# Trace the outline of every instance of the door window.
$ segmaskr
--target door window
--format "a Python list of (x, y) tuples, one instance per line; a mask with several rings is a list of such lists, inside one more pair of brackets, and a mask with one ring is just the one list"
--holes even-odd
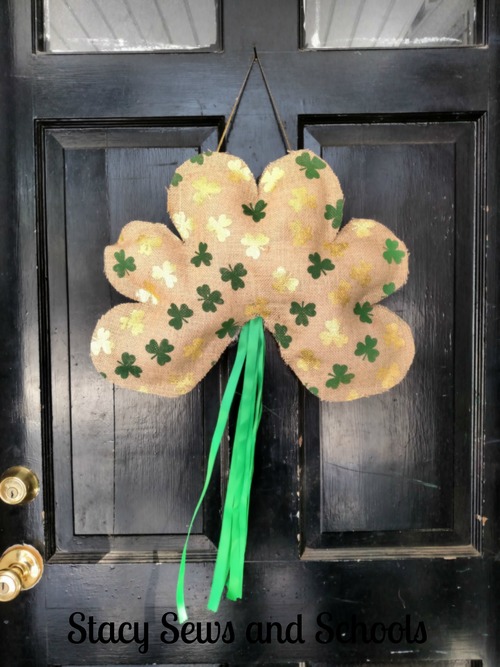
[(52, 53), (83, 52), (133, 52), (201, 50), (218, 50), (218, 0), (45, 0), (43, 14), (43, 50)]
[(308, 49), (344, 49), (461, 46), (481, 43), (478, 0), (303, 0), (304, 16), (304, 46)]

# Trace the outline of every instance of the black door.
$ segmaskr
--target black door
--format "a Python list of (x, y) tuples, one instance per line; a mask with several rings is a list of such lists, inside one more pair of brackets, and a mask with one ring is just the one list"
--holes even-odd
[[(37, 586), (0, 606), (1, 662), (6, 665), (229, 664), (385, 665), (496, 666), (500, 660), (496, 617), (498, 529), (497, 521), (498, 376), (495, 343), (498, 339), (498, 53), (499, 11), (497, 3), (478, 4), (473, 46), (360, 49), (353, 32), (345, 50), (317, 48), (335, 32), (340, 3), (327, 3), (310, 40), (300, 37), (305, 14), (298, 2), (224, 1), (207, 47), (189, 52), (144, 53), (144, 44), (163, 22), (171, 34), (182, 9), (191, 28), (189, 45), (211, 23), (206, 4), (181, 3), (169, 14), (146, 12), (134, 17), (140, 41), (121, 54), (119, 28), (107, 17), (114, 52), (100, 52), (74, 1), (44, 3), (52, 18), (48, 32), (41, 2), (1, 3), (0, 102), (1, 297), (0, 400), (1, 470), (22, 464), (39, 475), (43, 491), (31, 504), (0, 506), (0, 551), (25, 541), (43, 552), (46, 571)], [(176, 576), (186, 528), (201, 488), (209, 443), (234, 347), (193, 392), (174, 400), (115, 389), (97, 375), (89, 359), (89, 342), (97, 318), (121, 299), (102, 274), (102, 252), (130, 219), (168, 222), (164, 191), (178, 165), (197, 152), (215, 148), (256, 46), (292, 143), (319, 153), (339, 176), (346, 198), (345, 216), (379, 220), (405, 241), (411, 252), (410, 281), (385, 303), (412, 326), (418, 354), (406, 379), (389, 393), (348, 403), (321, 405), (283, 364), (273, 340), (268, 338), (263, 418), (257, 446), (243, 601), (223, 602), (217, 616), (205, 611), (225, 489), (231, 434), (223, 444), (220, 467), (191, 542), (186, 591), (190, 620), (202, 624), (183, 631), (174, 621)], [(285, 151), (258, 68), (254, 68), (225, 148), (258, 174)], [(208, 622), (235, 630), (206, 643)], [(103, 21), (110, 8), (95, 2)], [(74, 42), (61, 32), (81, 30)], [(355, 18), (359, 26), (364, 4), (359, 2)]]

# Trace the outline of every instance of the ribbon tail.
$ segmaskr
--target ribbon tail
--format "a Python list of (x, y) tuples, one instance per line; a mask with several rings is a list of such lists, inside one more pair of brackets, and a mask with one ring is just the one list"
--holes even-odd
[(247, 538), (250, 493), (254, 464), (255, 443), (262, 412), (262, 394), (265, 354), (265, 339), (262, 319), (259, 317), (245, 324), (241, 331), (235, 361), (223, 397), (210, 447), (204, 486), (190, 522), (181, 558), (177, 584), (176, 599), (179, 623), (184, 623), (188, 619), (184, 596), (184, 584), (188, 543), (194, 522), (206, 494), (239, 380), (244, 369), (243, 388), (239, 407), (218, 551), (209, 600), (207, 608), (212, 611), (217, 611), (226, 583), (228, 587), (227, 599), (236, 600), (242, 597), (244, 562)]
[(238, 383), (245, 363), (248, 332), (243, 328), (241, 334), (234, 364), (222, 399), (218, 417), (211, 442), (204, 485), (189, 525), (181, 557), (176, 590), (176, 603), (179, 623), (186, 622), (188, 617), (185, 605), (184, 586), (188, 541), (197, 515), (207, 491), (224, 431), (228, 421), (230, 411)]
[(208, 606), (210, 611), (217, 611), (225, 587), (227, 583), (227, 599), (235, 600), (242, 597), (244, 562), (248, 531), (248, 522), (251, 482), (253, 474), (256, 437), (262, 413), (262, 394), (265, 354), (265, 341), (263, 325), (261, 318), (256, 318), (245, 325), (248, 329), (248, 340), (242, 393), (238, 413), (221, 533), (219, 548)]

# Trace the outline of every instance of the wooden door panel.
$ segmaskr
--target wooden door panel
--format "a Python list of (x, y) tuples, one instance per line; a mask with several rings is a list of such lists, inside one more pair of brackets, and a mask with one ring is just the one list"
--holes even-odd
[[(319, 404), (316, 399), (305, 396), (304, 487), (305, 518), (304, 535), (306, 547), (328, 548), (330, 557), (357, 557), (374, 556), (373, 548), (404, 548), (407, 555), (437, 554), (437, 549), (463, 545), (463, 553), (479, 553), (478, 516), (482, 500), (474, 493), (480, 486), (480, 468), (475, 464), (480, 448), (481, 407), (473, 399), (482, 392), (480, 358), (475, 356), (482, 333), (477, 314), (484, 306), (484, 295), (478, 270), (485, 253), (483, 232), (481, 176), (474, 164), (484, 142), (482, 118), (416, 118), (401, 123), (397, 118), (316, 120), (315, 124), (304, 122), (304, 144), (319, 153), (331, 164), (344, 187), (346, 223), (353, 216), (381, 221), (403, 239), (411, 252), (409, 283), (383, 302), (412, 326), (416, 345), (416, 357), (406, 379), (391, 391), (372, 398), (341, 404)], [(320, 422), (314, 439), (309, 427), (314, 419)], [(306, 549), (306, 558), (314, 554)]]
[[(46, 251), (44, 268), (48, 277), (44, 292), (49, 335), (44, 342), (50, 363), (45, 366), (46, 401), (52, 408), (52, 441), (49, 436), (44, 448), (54, 470), (54, 487), (47, 489), (55, 505), (54, 522), (48, 525), (56, 552), (133, 552), (149, 549), (178, 551), (203, 483), (203, 466), (191, 464), (204, 459), (205, 438), (203, 384), (184, 397), (173, 400), (118, 389), (100, 379), (89, 357), (89, 341), (98, 318), (111, 307), (126, 300), (109, 285), (102, 270), (103, 247), (116, 241), (123, 225), (134, 218), (171, 224), (166, 213), (165, 189), (177, 166), (195, 152), (216, 147), (218, 123), (205, 119), (196, 126), (122, 124), (117, 128), (93, 123), (64, 124), (40, 123), (38, 135), (42, 149), (40, 181), (46, 216), (40, 230)], [(205, 528), (201, 514), (194, 525), (193, 546), (212, 550), (212, 543), (201, 535)], [(209, 510), (216, 519), (218, 504), (216, 497)]]

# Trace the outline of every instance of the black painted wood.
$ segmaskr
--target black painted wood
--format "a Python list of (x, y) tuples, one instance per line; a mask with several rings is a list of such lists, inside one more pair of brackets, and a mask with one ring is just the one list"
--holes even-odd
[[(148, 220), (168, 223), (164, 198), (158, 197), (178, 165), (198, 150), (214, 149), (215, 131), (203, 119), (201, 127), (128, 127), (97, 127), (39, 126), (39, 138), (43, 141), (47, 208), (47, 261), (51, 288), (47, 305), (51, 328), (52, 384), (58, 391), (52, 390), (53, 442), (45, 445), (52, 451), (55, 474), (55, 525), (47, 524), (47, 530), (53, 535), (56, 559), (63, 552), (97, 550), (99, 554), (116, 551), (133, 555), (137, 552), (179, 550), (197, 499), (196, 491), (203, 485), (203, 467), (187, 465), (181, 476), (175, 462), (201, 460), (210, 434), (203, 435), (201, 388), (178, 400), (166, 401), (157, 397), (116, 390), (96, 374), (89, 357), (89, 341), (97, 318), (123, 298), (111, 288), (102, 271), (89, 271), (106, 245), (118, 237), (124, 221), (136, 218), (143, 209)], [(200, 517), (194, 527), (194, 554), (197, 542), (210, 552), (211, 542), (195, 535), (204, 532)], [(141, 439), (137, 441), (137, 424), (141, 424)], [(216, 513), (217, 503), (212, 503), (212, 513)], [(127, 542), (126, 535), (137, 537)], [(150, 536), (144, 542), (139, 535)]]
[[(471, 660), (441, 661), (439, 660), (432, 663), (435, 667), (482, 667), (482, 662), (480, 661)], [(377, 667), (390, 667), (390, 665), (400, 665), (405, 663), (386, 662), (381, 663), (375, 663)], [(332, 663), (309, 663), (309, 667), (330, 667)], [(412, 663), (412, 667), (426, 667), (430, 663), (417, 661)], [(345, 664), (341, 665), (337, 663), (334, 667), (349, 667)]]
[[(389, 118), (360, 118), (358, 124), (321, 120), (321, 124), (305, 126), (306, 144), (329, 161), (343, 183), (353, 184), (346, 192), (345, 218), (366, 217), (377, 219), (404, 237), (411, 251), (410, 280), (407, 286), (383, 302), (411, 325), (417, 344), (417, 354), (407, 380), (390, 392), (371, 399), (342, 404), (319, 405), (317, 400), (306, 398), (313, 413), (307, 421), (321, 420), (320, 444), (305, 438), (307, 473), (313, 493), (304, 498), (316, 523), (305, 543), (321, 546), (435, 546), (441, 544), (473, 544), (471, 530), (481, 506), (471, 502), (472, 486), (481, 484), (481, 469), (469, 470), (481, 443), (474, 435), (474, 398), (481, 390), (472, 374), (474, 305), (482, 297), (475, 293), (474, 266), (484, 250), (479, 237), (481, 225), (473, 226), (475, 163), (474, 159), (483, 143), (482, 118), (467, 121), (459, 116), (453, 121), (416, 117), (402, 125)], [(429, 282), (439, 266), (439, 278)]]
[[(4, 216), (0, 231), (1, 316), (0, 321), (0, 467), (24, 463), (43, 476), (43, 496), (25, 508), (0, 507), (0, 548), (23, 540), (44, 550), (48, 563), (41, 584), (0, 609), (2, 665), (229, 664), (417, 664), (495, 666), (500, 662), (498, 551), (499, 416), (498, 311), (498, 40), (500, 7), (489, 2), (487, 48), (355, 52), (300, 52), (298, 1), (223, 3), (223, 53), (54, 56), (31, 52), (33, 26), (30, 4), (7, 0), (0, 5), (0, 199)], [(347, 198), (348, 215), (374, 216), (409, 242), (415, 264), (408, 285), (392, 298), (392, 306), (416, 325), (418, 358), (405, 385), (384, 397), (319, 411), (314, 397), (304, 394), (268, 336), (263, 419), (256, 456), (244, 601), (223, 604), (217, 617), (205, 611), (230, 442), (224, 442), (221, 464), (192, 547), (187, 596), (192, 620), (234, 622), (237, 634), (232, 644), (163, 644), (160, 639), (162, 614), (173, 610), (177, 563), (189, 504), (196, 502), (208, 443), (234, 347), (195, 392), (180, 402), (120, 395), (91, 374), (84, 342), (98, 314), (117, 298), (100, 273), (103, 247), (131, 217), (165, 220), (163, 190), (175, 163), (215, 138), (229, 112), (255, 45), (258, 49), (293, 144), (313, 146), (337, 169)], [(254, 69), (226, 148), (245, 159), (256, 174), (284, 151), (259, 73)], [(320, 643), (315, 637), (318, 613), (330, 612), (333, 625), (356, 617), (367, 624), (424, 620), (429, 635), (425, 644)], [(149, 653), (140, 655), (135, 644), (70, 644), (69, 614), (79, 610), (100, 620), (150, 623)], [(244, 635), (251, 621), (295, 622), (302, 613), (305, 644), (252, 644)], [(354, 461), (394, 476), (361, 474), (357, 498), (348, 466)], [(436, 484), (439, 489), (401, 481), (400, 475)], [(348, 432), (340, 447), (333, 445), (340, 425)], [(174, 442), (171, 458), (163, 444)], [(178, 514), (164, 510), (177, 502)], [(179, 493), (180, 476), (189, 481)]]

